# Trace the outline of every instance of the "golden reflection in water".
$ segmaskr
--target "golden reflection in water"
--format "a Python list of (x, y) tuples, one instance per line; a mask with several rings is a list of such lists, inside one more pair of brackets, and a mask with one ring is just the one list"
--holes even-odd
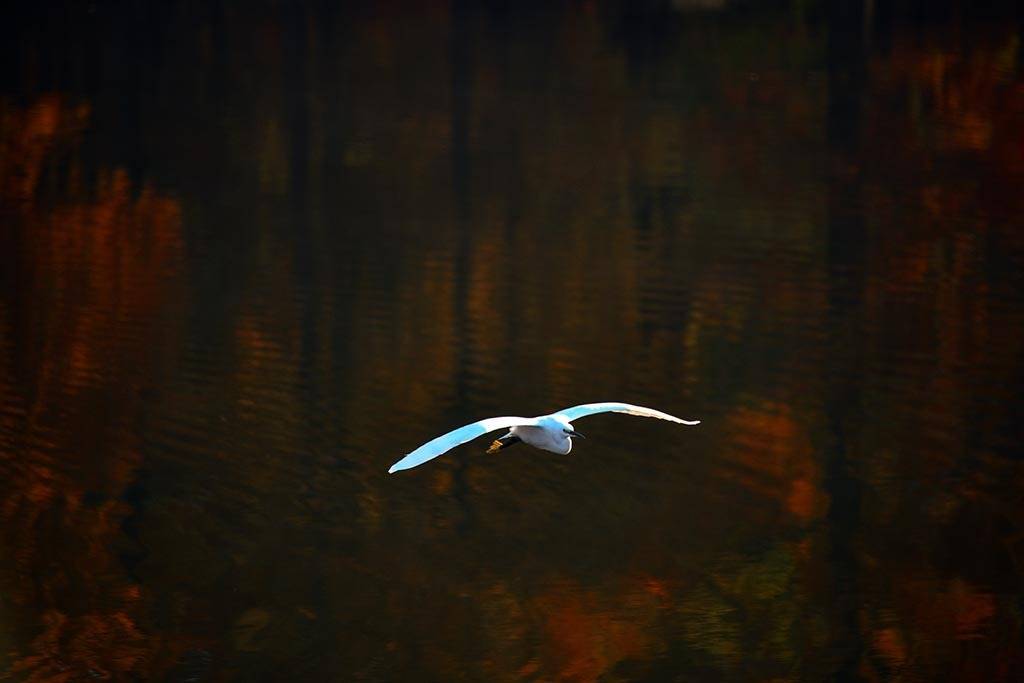
[[(133, 188), (125, 172), (116, 168), (101, 174), (93, 187), (85, 188), (75, 150), (81, 133), (88, 124), (90, 107), (50, 93), (22, 108), (3, 102), (0, 145), (5, 149), (0, 174), (5, 206), (15, 207), (14, 228), (20, 236), (15, 299), (0, 309), (0, 334), (8, 340), (0, 388), (10, 409), (3, 411), (7, 429), (17, 437), (5, 440), (2, 464), (7, 492), (0, 507), (5, 554), (14, 561), (4, 563), (2, 577), (5, 595), (15, 609), (8, 615), (23, 633), (36, 633), (8, 666), (17, 680), (42, 681), (80, 680), (84, 676), (120, 678), (145, 672), (154, 641), (141, 631), (136, 620), (146, 601), (141, 586), (125, 573), (117, 548), (124, 546), (123, 523), (135, 511), (120, 498), (132, 481), (140, 460), (140, 444), (131, 427), (105, 431), (101, 442), (82, 439), (94, 431), (84, 425), (97, 419), (110, 425), (132, 424), (131, 396), (150, 380), (155, 321), (168, 296), (167, 276), (178, 267), (181, 253), (179, 204), (146, 188)], [(66, 159), (67, 189), (53, 205), (37, 200), (56, 156)], [(173, 335), (173, 330), (161, 325), (159, 335)]]
[(2, 146), (3, 153), (0, 157), (0, 175), (3, 179), (3, 188), (5, 199), (30, 200), (39, 186), (47, 155), (59, 140), (66, 140), (84, 128), (89, 116), (89, 105), (81, 103), (69, 108), (58, 94), (50, 94), (40, 97), (28, 107), (22, 108), (11, 106), (5, 101), (0, 116), (0, 130), (4, 131)]
[[(1018, 68), (1019, 39), (994, 30), (972, 51), (947, 50), (948, 33), (938, 29), (917, 38), (898, 36), (889, 55), (871, 60), (871, 75), (880, 94), (911, 92), (910, 117), (868, 116), (869, 134), (879, 141), (901, 140), (898, 146), (871, 145), (882, 181), (868, 189), (867, 199), (877, 222), (901, 228), (877, 233), (868, 261), (872, 266), (865, 295), (867, 365), (874, 375), (870, 411), (889, 418), (868, 431), (864, 475), (871, 487), (863, 521), (868, 585), (879, 597), (859, 615), (874, 657), (886, 664), (874, 670), (865, 662), (864, 673), (912, 671), (924, 678), (955, 678), (959, 680), (1009, 680), (1021, 655), (1009, 641), (1020, 636), (1018, 609), (997, 598), (999, 587), (985, 585), (986, 571), (971, 566), (1005, 562), (1021, 580), (1024, 517), (1003, 499), (997, 479), (1003, 478), (1018, 490), (1024, 479), (1020, 467), (1000, 457), (1011, 446), (990, 431), (1003, 402), (1015, 402), (1010, 388), (992, 373), (1015, 366), (1024, 348), (1019, 332), (1024, 322), (1019, 308), (1002, 305), (1008, 281), (984, 273), (991, 267), (993, 250), (1018, 253), (1023, 243), (1018, 219), (1024, 210), (1022, 194), (1008, 190), (1024, 169), (1024, 129), (1019, 125), (1024, 99)], [(898, 197), (899, 189), (883, 181), (918, 168), (916, 196)], [(913, 519), (902, 541), (915, 551), (893, 553), (894, 528)], [(964, 534), (973, 537), (972, 550), (936, 550), (936, 545), (964, 543)], [(965, 476), (965, 458), (983, 464)], [(976, 559), (960, 561), (943, 556), (965, 552)], [(920, 487), (901, 488), (898, 479), (920, 481)], [(977, 387), (986, 387), (981, 403)]]
[[(1001, 680), (1020, 657), (1020, 614), (1011, 585), (990, 586), (992, 578), (1021, 580), (1024, 519), (1006, 485), (1023, 486), (1021, 467), (1006, 459), (1000, 409), (970, 404), (978, 386), (1009, 403), (1016, 388), (998, 378), (1019, 369), (1021, 314), (1005, 279), (990, 271), (991, 250), (1020, 253), (1021, 93), (1016, 36), (996, 32), (964, 55), (949, 53), (946, 38), (896, 38), (890, 53), (869, 58), (861, 153), (842, 172), (860, 178), (869, 240), (857, 350), (862, 375), (856, 379), (866, 417), (857, 427), (851, 467), (864, 488), (851, 539), (830, 534), (828, 388), (838, 380), (831, 365), (826, 223), (826, 88), (814, 86), (826, 37), (806, 27), (767, 50), (754, 30), (731, 26), (712, 40), (693, 30), (638, 83), (629, 57), (588, 9), (558, 25), (552, 43), (561, 81), (534, 94), (486, 43), (474, 43), (467, 100), (456, 104), (446, 51), (432, 48), (455, 31), (443, 7), (424, 10), (418, 32), (385, 12), (362, 18), (346, 35), (350, 53), (319, 52), (313, 15), (297, 29), (309, 44), (310, 107), (293, 120), (286, 32), (275, 17), (258, 18), (250, 45), (229, 52), (229, 73), (259, 65), (261, 88), (230, 103), (224, 152), (247, 211), (243, 245), (218, 264), (242, 284), (201, 332), (184, 329), (180, 277), (187, 261), (181, 202), (202, 220), (209, 197), (169, 198), (115, 165), (87, 174), (76, 146), (94, 108), (56, 93), (2, 109), (0, 184), (20, 238), (17, 300), (3, 301), (5, 428), (3, 529), (3, 583), (17, 610), (11, 673), (30, 680), (166, 675), (189, 648), (210, 651), (224, 679), (304, 666), (373, 680), (427, 673), (442, 680), (661, 680), (683, 669), (698, 678), (827, 679), (851, 637), (855, 670), (868, 680), (889, 680), (910, 669), (928, 679)], [(624, 435), (588, 450), (601, 476), (526, 454), (515, 466), (459, 455), (404, 481), (381, 476), (392, 452), (473, 407), (541, 412), (571, 402), (584, 390), (590, 399), (634, 391), (674, 406), (702, 405), (708, 412), (705, 432), (651, 448)], [(299, 265), (303, 177), (323, 184), (337, 166), (353, 187), (337, 215), (313, 216), (311, 285)], [(187, 471), (188, 495), (156, 487), (142, 530), (124, 530), (140, 512), (125, 496), (144, 465), (165, 477)], [(703, 49), (721, 57), (702, 66), (704, 96), (672, 103), (672, 75)], [(839, 542), (853, 549), (855, 609), (841, 615), (833, 556)], [(453, 180), (454, 108), (462, 106), (474, 172)], [(329, 101), (333, 67), (359, 85), (341, 108)], [(159, 415), (143, 425), (138, 398), (165, 383)], [(941, 552), (996, 548), (980, 569)], [(529, 44), (515, 44), (530, 76), (547, 68)], [(150, 553), (128, 571), (122, 558), (138, 542)], [(788, 18), (763, 29), (789, 36)], [(164, 447), (144, 457), (144, 434)], [(236, 9), (224, 21), (251, 29)], [(274, 215), (279, 198), (297, 202)]]

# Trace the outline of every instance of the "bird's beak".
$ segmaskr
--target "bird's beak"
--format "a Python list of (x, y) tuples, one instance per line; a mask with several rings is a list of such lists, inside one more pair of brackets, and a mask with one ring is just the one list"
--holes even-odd
[(580, 433), (575, 431), (567, 431), (567, 432), (571, 437), (582, 438), (580, 439), (585, 439), (586, 437)]

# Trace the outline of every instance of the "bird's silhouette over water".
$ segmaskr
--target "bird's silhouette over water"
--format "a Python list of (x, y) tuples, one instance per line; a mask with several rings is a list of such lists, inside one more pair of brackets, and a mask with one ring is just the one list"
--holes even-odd
[(547, 415), (532, 418), (522, 417), (498, 417), (484, 419), (454, 430), (430, 441), (411, 452), (391, 466), (389, 473), (413, 468), (437, 457), (455, 447), (492, 431), (509, 428), (509, 432), (493, 442), (487, 452), (494, 453), (521, 441), (538, 448), (560, 454), (568, 454), (572, 448), (572, 437), (585, 438), (575, 430), (570, 421), (599, 413), (614, 412), (660, 419), (691, 426), (699, 424), (700, 420), (685, 420), (654, 409), (623, 403), (603, 402), (580, 405)]

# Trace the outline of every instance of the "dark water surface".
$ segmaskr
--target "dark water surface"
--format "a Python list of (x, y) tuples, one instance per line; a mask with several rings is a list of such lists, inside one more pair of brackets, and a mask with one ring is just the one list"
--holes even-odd
[[(1012, 4), (980, 13), (965, 2), (768, 2), (752, 7), (705, 0), (652, 6), (574, 2), (539, 8), (432, 3), (359, 9), (328, 3), (50, 3), (5, 19), (0, 76), (0, 673), (12, 680), (820, 681), (1024, 681), (1024, 413), (1024, 22)], [(697, 429), (609, 414), (576, 424), (588, 437), (567, 458), (522, 447), (486, 457), (484, 439), (420, 468), (389, 477), (387, 466), (426, 439), (482, 416), (541, 413), (590, 400), (625, 400), (704, 420)]]

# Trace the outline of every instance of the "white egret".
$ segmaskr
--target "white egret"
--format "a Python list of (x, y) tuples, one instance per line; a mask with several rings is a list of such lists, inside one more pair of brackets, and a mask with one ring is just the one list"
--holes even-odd
[(572, 420), (600, 413), (613, 412), (660, 419), (690, 426), (700, 424), (699, 420), (688, 421), (653, 409), (623, 403), (604, 402), (579, 405), (552, 414), (532, 418), (520, 417), (499, 417), (484, 419), (454, 430), (430, 441), (411, 452), (390, 467), (389, 473), (413, 468), (437, 457), (455, 447), (492, 431), (509, 428), (509, 432), (493, 442), (487, 452), (493, 453), (521, 441), (538, 448), (560, 454), (568, 454), (572, 447), (571, 437), (585, 438), (573, 429)]

